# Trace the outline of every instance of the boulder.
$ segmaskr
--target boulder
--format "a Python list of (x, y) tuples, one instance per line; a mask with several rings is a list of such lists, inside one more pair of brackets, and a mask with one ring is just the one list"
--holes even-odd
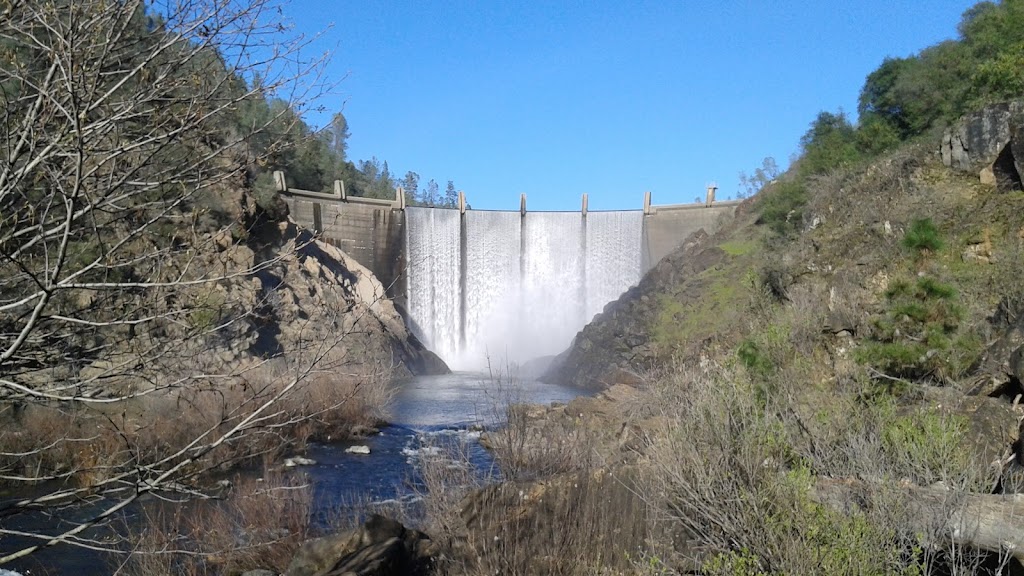
[(977, 173), (982, 181), (996, 185), (1000, 190), (1022, 189), (1021, 175), (1024, 171), (1024, 101), (1014, 101), (989, 106), (963, 117), (957, 124), (946, 131), (941, 142), (940, 153), (943, 164), (957, 170)]
[(1024, 122), (1018, 122), (1012, 129), (1010, 144), (1010, 151), (1014, 160), (1014, 166), (1019, 176), (1024, 176)]
[(1011, 404), (1001, 399), (979, 396), (963, 397), (955, 407), (951, 408), (953, 413), (967, 418), (968, 426), (964, 440), (969, 450), (980, 457), (982, 463), (998, 468), (1001, 462), (1008, 454), (1019, 437), (1018, 416)]
[(964, 396), (957, 390), (950, 388), (924, 388), (925, 402), (920, 408), (939, 410), (940, 412), (965, 419), (967, 424), (962, 441), (962, 451), (972, 456), (977, 465), (997, 475), (1002, 467), (1002, 463), (1011, 452), (1019, 437), (1018, 415), (1013, 405), (1004, 399), (985, 396)]
[(1024, 381), (1024, 311), (1021, 304), (1005, 297), (989, 319), (995, 338), (987, 347), (979, 364), (981, 375), (980, 384), (973, 393), (995, 396), (1008, 396), (1010, 400), (1017, 394), (1023, 391)]
[(414, 576), (428, 574), (436, 548), (424, 533), (408, 529), (399, 522), (374, 514), (361, 527), (334, 535), (312, 540), (302, 545), (290, 563), (284, 576), (340, 576), (344, 575), (373, 576)]

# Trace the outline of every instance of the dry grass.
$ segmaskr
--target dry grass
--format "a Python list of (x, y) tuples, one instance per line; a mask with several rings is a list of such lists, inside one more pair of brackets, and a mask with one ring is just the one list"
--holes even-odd
[[(962, 574), (981, 569), (986, 557), (950, 543), (939, 527), (956, 509), (957, 495), (991, 486), (988, 470), (963, 455), (961, 431), (956, 423), (937, 415), (898, 413), (892, 405), (861, 402), (854, 392), (833, 391), (832, 400), (816, 403), (813, 413), (797, 393), (809, 387), (805, 380), (778, 381), (773, 395), (758, 395), (746, 371), (707, 363), (703, 368), (683, 368), (662, 384), (658, 402), (672, 424), (653, 439), (649, 449), (651, 471), (644, 494), (669, 522), (681, 529), (690, 545), (676, 548), (672, 566), (698, 566), (712, 574), (809, 573), (873, 574), (890, 573), (930, 573), (939, 568)], [(940, 480), (951, 490), (947, 509), (925, 518), (900, 483), (928, 485)], [(831, 478), (855, 479), (873, 487), (839, 509), (823, 500), (817, 481)]]
[[(30, 480), (62, 479), (83, 487), (95, 486), (113, 474), (141, 462), (169, 462), (198, 453), (187, 446), (202, 447), (235, 426), (267, 402), (278, 396), (288, 383), (288, 375), (267, 369), (225, 382), (171, 390), (99, 408), (52, 403), (28, 405), (15, 411), (8, 407), (0, 433), (0, 472), (8, 483), (21, 484)], [(393, 390), (385, 377), (335, 379), (324, 375), (313, 375), (285, 394), (230, 441), (202, 454), (190, 467), (189, 479), (200, 482), (206, 472), (221, 471), (243, 464), (273, 464), (286, 452), (302, 451), (310, 440), (341, 440), (357, 425), (379, 425)]]
[(297, 483), (296, 479), (277, 474), (268, 474), (259, 479), (240, 479), (224, 501), (186, 504), (153, 502), (143, 508), (142, 528), (134, 531), (131, 538), (134, 544), (131, 552), (113, 571), (120, 575), (159, 576), (168, 575), (195, 576), (213, 574), (235, 574), (246, 570), (260, 568), (284, 571), (298, 547), (312, 535), (310, 531), (312, 492), (309, 485)]
[(518, 402), (518, 397), (508, 397), (502, 404), (504, 408), (503, 418), (494, 420), (502, 423), (488, 430), (482, 440), (493, 456), (501, 479), (516, 481), (544, 478), (552, 475), (590, 469), (600, 463), (596, 450), (596, 431), (585, 428), (564, 417), (553, 416), (545, 406)]

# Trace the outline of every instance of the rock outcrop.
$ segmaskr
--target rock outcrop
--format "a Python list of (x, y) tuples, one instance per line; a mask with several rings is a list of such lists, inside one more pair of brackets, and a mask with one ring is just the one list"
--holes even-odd
[[(158, 315), (173, 320), (176, 308), (188, 311), (181, 321), (165, 321), (150, 330), (125, 337), (125, 344), (108, 356), (86, 363), (75, 376), (81, 381), (104, 383), (95, 394), (113, 394), (144, 381), (155, 387), (191, 371), (237, 375), (273, 357), (300, 366), (317, 365), (320, 373), (338, 373), (357, 378), (401, 379), (412, 375), (446, 373), (449, 368), (407, 329), (403, 319), (373, 274), (344, 252), (321, 241), (289, 221), (260, 223), (246, 239), (233, 238), (224, 231), (210, 233), (194, 241), (198, 247), (187, 256), (161, 264), (163, 276), (188, 280), (172, 298), (158, 294), (138, 304)], [(123, 365), (143, 365), (146, 378), (124, 375)], [(161, 356), (150, 351), (166, 349), (170, 352)]]
[(1022, 190), (1021, 176), (1024, 172), (1024, 101), (1014, 101), (990, 106), (963, 117), (956, 125), (945, 132), (940, 149), (943, 165), (962, 171), (978, 173), (982, 182), (994, 185), (1004, 190)]
[(295, 256), (282, 259), (259, 274), (261, 293), (273, 293), (270, 306), (262, 322), (255, 326), (264, 342), (262, 347), (276, 345), (286, 347), (305, 341), (338, 342), (336, 360), (351, 365), (383, 367), (397, 377), (419, 374), (447, 373), (447, 366), (433, 353), (426, 349), (408, 329), (391, 300), (386, 297), (384, 286), (369, 270), (339, 249), (313, 238), (307, 230), (296, 230), (293, 223), (281, 223), (282, 237), (288, 238)]
[(374, 514), (359, 528), (309, 541), (302, 545), (290, 563), (284, 576), (415, 576), (429, 573), (433, 556), (436, 552), (435, 547), (427, 535), (416, 530), (408, 529), (399, 522)]

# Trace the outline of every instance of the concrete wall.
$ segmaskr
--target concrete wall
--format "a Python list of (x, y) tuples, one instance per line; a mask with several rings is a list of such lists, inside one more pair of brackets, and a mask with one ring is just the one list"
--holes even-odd
[(716, 202), (710, 207), (700, 204), (652, 207), (649, 214), (644, 217), (642, 270), (645, 272), (677, 247), (691, 234), (702, 228), (710, 234), (716, 232), (724, 218), (732, 216), (739, 202)]
[(284, 198), (289, 207), (291, 216), (299, 225), (322, 233), (325, 241), (340, 248), (370, 270), (386, 286), (388, 296), (404, 307), (406, 296), (404, 249), (404, 212), (390, 207), (309, 198), (284, 194)]

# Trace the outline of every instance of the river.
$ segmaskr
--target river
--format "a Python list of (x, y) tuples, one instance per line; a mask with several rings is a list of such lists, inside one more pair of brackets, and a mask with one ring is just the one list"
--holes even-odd
[[(530, 402), (537, 403), (566, 402), (580, 394), (579, 390), (547, 384), (533, 380), (500, 378), (478, 373), (457, 372), (445, 375), (417, 377), (401, 385), (390, 407), (390, 424), (381, 429), (380, 433), (355, 442), (312, 445), (305, 456), (316, 461), (315, 465), (302, 467), (295, 472), (306, 474), (314, 489), (315, 519), (326, 519), (338, 513), (338, 508), (362, 503), (407, 500), (415, 496), (410, 484), (415, 475), (414, 464), (418, 451), (452, 438), (465, 440), (470, 461), (483, 469), (491, 464), (490, 456), (476, 441), (479, 427), (500, 423), (508, 402)], [(39, 551), (28, 559), (4, 567), (26, 575), (63, 574), (89, 576), (103, 576), (109, 573), (108, 563), (97, 553), (66, 546)], [(368, 455), (345, 453), (351, 445), (365, 445), (371, 450)], [(22, 524), (19, 528), (46, 528), (47, 519), (35, 519), (32, 525)], [(0, 544), (0, 551), (9, 551), (21, 543), (6, 539)]]

